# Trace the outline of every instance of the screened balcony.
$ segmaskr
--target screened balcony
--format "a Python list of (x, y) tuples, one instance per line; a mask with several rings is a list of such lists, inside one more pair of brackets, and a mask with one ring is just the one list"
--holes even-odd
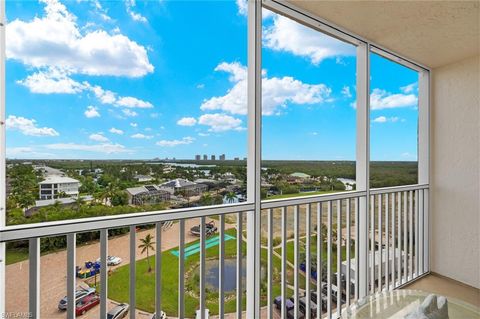
[[(159, 318), (163, 314), (170, 318), (349, 318), (355, 310), (380, 296), (388, 296), (384, 309), (393, 304), (398, 292), (415, 289), (444, 295), (452, 301), (458, 299), (470, 304), (472, 313), (480, 312), (479, 241), (479, 110), (479, 44), (478, 3), (411, 4), (357, 4), (353, 2), (249, 1), (240, 11), (246, 17), (247, 63), (243, 70), (241, 64), (218, 65), (216, 69), (237, 67), (242, 70), (229, 74), (246, 88), (245, 127), (235, 126), (232, 130), (246, 133), (245, 194), (230, 200), (225, 195), (223, 205), (209, 200), (207, 205), (192, 207), (186, 190), (173, 190), (169, 193), (159, 185), (153, 188), (168, 197), (175, 197), (179, 204), (174, 208), (142, 210), (119, 214), (51, 221), (36, 222), (10, 225), (5, 190), (0, 193), (0, 310), (6, 317), (29, 318), (107, 318), (117, 306), (128, 311), (128, 318)], [(340, 191), (333, 189), (317, 194), (309, 189), (304, 196), (269, 197), (272, 187), (266, 191), (265, 149), (288, 146), (269, 143), (263, 138), (270, 133), (271, 101), (283, 97), (270, 95), (264, 63), (273, 69), (278, 61), (265, 54), (265, 17), (274, 14), (321, 35), (343, 42), (355, 60), (351, 73), (356, 93), (352, 106), (354, 187)], [(414, 130), (416, 156), (413, 165), (414, 182), (378, 188), (374, 177), (378, 172), (375, 157), (379, 132), (374, 123), (402, 121), (395, 117), (373, 117), (375, 111), (390, 107), (382, 92), (373, 90), (376, 83), (386, 81), (378, 72), (387, 62), (408, 70), (418, 78)], [(17, 129), (6, 118), (5, 88), (2, 86), (1, 185), (7, 185), (7, 129)], [(1, 4), (2, 80), (5, 83), (6, 34), (5, 2)], [(77, 300), (78, 292), (87, 293), (93, 288), (95, 299), (91, 308), (83, 308), (81, 302), (56, 303), (65, 296), (67, 300)], [(9, 244), (24, 248), (25, 259), (7, 265)], [(436, 54), (446, 46), (441, 38), (456, 36), (457, 50)], [(194, 139), (160, 140), (157, 145), (190, 145)], [(294, 173), (285, 178), (287, 184), (296, 185), (298, 179), (310, 179), (309, 175)], [(395, 37), (374, 31), (379, 23), (390, 26)], [(448, 19), (447, 32), (434, 17), (450, 17), (453, 8), (458, 16)], [(111, 198), (92, 199), (92, 205), (113, 206)], [(412, 13), (435, 10), (427, 22)], [(44, 255), (43, 245), (49, 242), (61, 244)], [(191, 127), (201, 122), (200, 118), (178, 121)], [(370, 311), (370, 318), (383, 316), (382, 306)], [(452, 115), (451, 105), (463, 110), (463, 115)], [(68, 204), (80, 211), (80, 198)], [(86, 260), (95, 261), (93, 268), (81, 265)], [(358, 20), (359, 11), (372, 21)], [(418, 29), (404, 30), (403, 24), (414, 25)], [(397, 12), (413, 15), (407, 18), (398, 17)], [(208, 134), (220, 133), (213, 125)], [(235, 178), (222, 171), (224, 180)], [(205, 109), (214, 104), (212, 97)]]

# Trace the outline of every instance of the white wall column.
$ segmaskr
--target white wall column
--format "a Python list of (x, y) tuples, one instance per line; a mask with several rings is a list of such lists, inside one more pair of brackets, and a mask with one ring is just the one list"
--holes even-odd
[(356, 103), (357, 107), (357, 123), (356, 146), (356, 189), (360, 191), (367, 191), (367, 197), (360, 197), (359, 204), (358, 225), (359, 223), (359, 256), (355, 258), (359, 258), (359, 269), (361, 269), (358, 274), (359, 298), (365, 297), (368, 293), (368, 283), (367, 279), (368, 267), (368, 237), (369, 183), (370, 137), (369, 114), (369, 92), (370, 88), (369, 81), (369, 55), (369, 45), (361, 42), (357, 47), (357, 99)]

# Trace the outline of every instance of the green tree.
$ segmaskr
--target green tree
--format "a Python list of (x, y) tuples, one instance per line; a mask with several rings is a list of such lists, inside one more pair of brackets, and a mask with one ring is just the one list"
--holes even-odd
[(140, 239), (141, 243), (138, 247), (138, 248), (142, 249), (141, 252), (142, 254), (146, 252), (147, 256), (148, 272), (151, 272), (152, 270), (150, 263), (149, 252), (150, 250), (154, 251), (155, 250), (153, 245), (156, 243), (153, 240), (153, 236), (152, 236), (149, 234), (147, 234), (144, 238)]
[(228, 203), (232, 203), (235, 202), (236, 198), (236, 194), (233, 192), (228, 192), (226, 195), (226, 199)]

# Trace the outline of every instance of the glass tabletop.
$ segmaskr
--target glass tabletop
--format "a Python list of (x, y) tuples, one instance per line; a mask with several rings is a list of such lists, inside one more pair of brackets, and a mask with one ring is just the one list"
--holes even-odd
[[(343, 313), (342, 318), (354, 319), (374, 318), (378, 319), (399, 318), (403, 318), (414, 310), (420, 305), (430, 293), (416, 290), (393, 290), (395, 291), (384, 292), (369, 296), (352, 305)], [(447, 297), (449, 319), (480, 319), (480, 308), (474, 306), (451, 297)]]

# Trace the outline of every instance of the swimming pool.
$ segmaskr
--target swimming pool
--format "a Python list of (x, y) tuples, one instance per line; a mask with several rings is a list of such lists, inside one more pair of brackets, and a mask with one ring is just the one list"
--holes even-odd
[[(200, 252), (200, 243), (199, 241), (191, 245), (185, 247), (184, 252), (185, 250), (185, 259), (190, 256)], [(205, 241), (205, 249), (206, 249), (219, 245), (220, 240), (220, 236), (216, 234), (216, 236), (210, 238)], [(224, 234), (224, 241), (235, 239), (235, 237), (227, 234)], [(171, 253), (177, 257), (179, 256), (179, 251), (177, 248), (176, 250), (172, 250)]]

